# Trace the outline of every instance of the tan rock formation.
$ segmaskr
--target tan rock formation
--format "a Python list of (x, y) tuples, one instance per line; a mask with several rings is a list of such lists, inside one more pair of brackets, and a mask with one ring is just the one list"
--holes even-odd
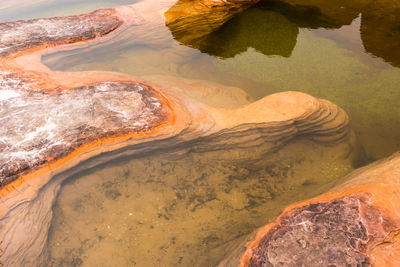
[[(41, 55), (63, 49), (70, 49), (115, 38), (130, 25), (135, 25), (138, 31), (145, 31), (155, 21), (163, 20), (163, 13), (174, 1), (157, 1), (149, 0), (133, 5), (74, 16), (13, 22), (0, 24), (0, 93), (2, 127), (0, 131), (0, 198), (0, 230), (2, 255), (0, 260), (8, 266), (33, 266), (43, 261), (43, 253), (52, 216), (52, 205), (62, 182), (73, 174), (119, 156), (152, 150), (155, 146), (172, 147), (203, 137), (205, 149), (221, 149), (227, 146), (256, 145), (262, 142), (266, 152), (277, 150), (298, 135), (329, 144), (345, 144), (350, 152), (352, 146), (347, 117), (343, 110), (331, 103), (299, 92), (290, 92), (275, 94), (239, 108), (218, 108), (196, 99), (205, 97), (198, 93), (184, 93), (188, 83), (170, 80), (169, 84), (144, 82), (125, 75), (107, 72), (64, 73), (50, 70), (39, 62)], [(202, 2), (207, 11), (220, 8), (220, 4), (239, 7), (236, 3), (248, 4), (247, 1)]]
[(166, 24), (170, 29), (175, 39), (182, 43), (195, 48), (199, 48), (199, 42), (209, 34), (217, 29), (227, 21), (251, 5), (256, 3), (260, 0), (221, 0), (217, 1), (213, 0), (180, 0), (165, 13)]

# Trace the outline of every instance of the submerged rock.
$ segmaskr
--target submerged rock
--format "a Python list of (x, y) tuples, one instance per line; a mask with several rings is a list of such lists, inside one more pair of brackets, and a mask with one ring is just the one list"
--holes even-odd
[[(0, 97), (2, 128), (0, 132), (1, 147), (0, 160), (1, 201), (0, 212), (0, 234), (2, 241), (2, 251), (1, 260), (4, 264), (17, 266), (38, 264), (42, 261), (52, 214), (52, 205), (63, 181), (74, 173), (90, 168), (126, 153), (133, 154), (160, 147), (169, 148), (207, 136), (207, 142), (196, 141), (196, 150), (201, 151), (212, 151), (237, 146), (254, 146), (262, 142), (266, 152), (276, 150), (295, 137), (300, 135), (329, 144), (343, 144), (347, 147), (352, 147), (347, 115), (331, 102), (317, 99), (303, 93), (291, 92), (276, 94), (239, 108), (217, 108), (195, 99), (187, 92), (189, 83), (174, 83), (170, 78), (169, 85), (145, 83), (121, 74), (101, 72), (73, 73), (52, 72), (40, 63), (40, 55), (58, 50), (54, 46), (97, 38), (107, 33), (104, 39), (115, 37), (123, 28), (133, 24), (151, 25), (151, 21), (163, 18), (161, 9), (154, 8), (153, 1), (145, 1), (135, 5), (63, 18), (55, 18), (13, 22), (1, 24), (0, 43), (2, 48), (0, 74)], [(149, 14), (137, 15), (145, 10), (155, 10)], [(217, 89), (214, 84), (204, 89), (207, 95), (211, 87)], [(76, 46), (63, 45), (58, 49), (67, 49)], [(198, 87), (193, 95), (202, 96)], [(243, 98), (248, 99), (244, 93), (238, 92)]]

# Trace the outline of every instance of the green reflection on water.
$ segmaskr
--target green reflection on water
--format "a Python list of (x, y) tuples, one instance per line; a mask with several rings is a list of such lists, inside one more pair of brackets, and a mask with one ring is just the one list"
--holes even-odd
[[(132, 27), (120, 41), (106, 43), (96, 47), (60, 53), (44, 57), (43, 62), (55, 70), (79, 71), (84, 70), (107, 70), (127, 73), (139, 77), (158, 74), (213, 81), (243, 89), (256, 99), (275, 92), (291, 90), (297, 90), (330, 100), (345, 109), (351, 119), (352, 126), (371, 160), (384, 157), (400, 149), (400, 112), (398, 103), (400, 99), (400, 70), (378, 58), (365, 52), (360, 33), (361, 17), (355, 18), (351, 25), (333, 29), (318, 28), (318, 24), (334, 28), (339, 26), (326, 18), (320, 13), (304, 8), (300, 9), (281, 5), (263, 5), (251, 8), (225, 24), (218, 30), (200, 39), (180, 38), (179, 34), (170, 33), (168, 29), (162, 25), (149, 29), (146, 37), (135, 34), (136, 28)], [(183, 41), (184, 46), (172, 38)], [(312, 27), (307, 30), (301, 27)]]

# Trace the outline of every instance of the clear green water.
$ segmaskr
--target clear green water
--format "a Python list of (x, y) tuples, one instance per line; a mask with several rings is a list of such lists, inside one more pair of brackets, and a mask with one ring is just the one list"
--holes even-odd
[(385, 62), (390, 60), (396, 62), (396, 55), (383, 59), (365, 51), (360, 31), (361, 15), (355, 17), (350, 24), (334, 29), (321, 28), (320, 25), (331, 25), (324, 20), (278, 5), (261, 6), (250, 9), (223, 25), (220, 29), (201, 40), (179, 42), (182, 36), (176, 34), (175, 38), (167, 27), (160, 25), (148, 29), (149, 33), (145, 37), (135, 34), (134, 26), (121, 41), (104, 44), (100, 47), (64, 52), (44, 57), (43, 62), (55, 70), (75, 71), (88, 70), (108, 70), (126, 73), (139, 77), (157, 74), (212, 81), (241, 88), (256, 99), (275, 92), (291, 90), (297, 90), (332, 101), (344, 109), (349, 114), (353, 128), (365, 149), (368, 158), (372, 161), (389, 155), (400, 148), (400, 69), (393, 63)]
[[(322, 146), (299, 138), (277, 152), (268, 152), (264, 146), (233, 148), (217, 151), (197, 150), (195, 143), (165, 151), (158, 150), (148, 154), (114, 161), (69, 179), (63, 186), (54, 207), (54, 217), (48, 241), (49, 266), (215, 266), (238, 240), (273, 219), (287, 204), (317, 195), (328, 190), (337, 179), (353, 170), (354, 166), (347, 146)], [(255, 100), (278, 91), (297, 90), (330, 100), (345, 109), (351, 119), (352, 126), (369, 159), (374, 161), (400, 149), (400, 87), (400, 71), (396, 55), (374, 48), (369, 34), (362, 38), (360, 28), (365, 29), (365, 22), (356, 7), (351, 16), (327, 17), (307, 9), (294, 9), (282, 4), (262, 4), (247, 11), (228, 22), (215, 32), (201, 39), (191, 40), (186, 33), (172, 31), (163, 24), (156, 24), (148, 28), (132, 27), (115, 40), (91, 47), (53, 54), (43, 58), (43, 62), (53, 69), (66, 71), (103, 70), (117, 71), (152, 80), (161, 75), (209, 81), (242, 88)], [(96, 8), (126, 4), (126, 1), (68, 1), (46, 1), (26, 6), (14, 13), (0, 11), (1, 20), (78, 13)], [(350, 24), (342, 27), (341, 17)]]

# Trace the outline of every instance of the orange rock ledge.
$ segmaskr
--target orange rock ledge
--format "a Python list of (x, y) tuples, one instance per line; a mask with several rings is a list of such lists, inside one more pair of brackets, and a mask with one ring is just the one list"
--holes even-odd
[(312, 199), (288, 206), (274, 222), (259, 229), (256, 235), (246, 245), (247, 249), (241, 245), (218, 266), (300, 266), (400, 266), (400, 217), (399, 213), (400, 207), (400, 157), (398, 153), (388, 158), (359, 169), (344, 178), (329, 192)]

